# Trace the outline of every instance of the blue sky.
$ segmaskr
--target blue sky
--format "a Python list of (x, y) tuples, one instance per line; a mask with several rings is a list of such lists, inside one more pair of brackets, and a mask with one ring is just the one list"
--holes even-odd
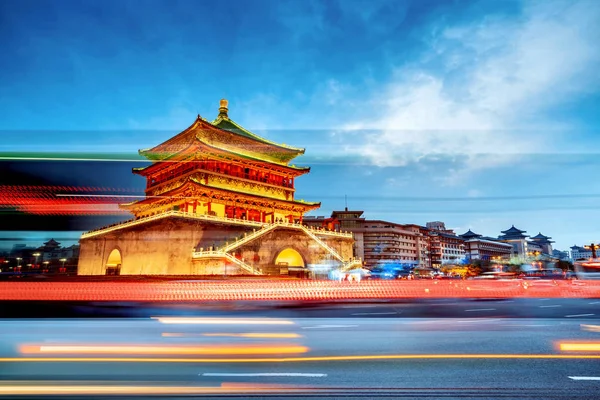
[[(190, 125), (197, 113), (209, 119), (216, 117), (219, 98), (230, 99), (230, 118), (268, 138), (308, 149), (298, 163), (312, 166), (312, 173), (297, 180), (298, 198), (322, 201), (321, 215), (343, 207), (346, 194), (350, 208), (364, 210), (368, 218), (420, 224), (439, 219), (460, 233), (470, 228), (479, 233), (495, 236), (513, 224), (535, 236), (539, 231), (556, 239), (558, 249), (599, 240), (600, 163), (597, 150), (600, 144), (600, 49), (595, 42), (600, 35), (600, 1), (565, 1), (405, 1), (303, 0), (281, 1), (67, 1), (0, 1), (0, 109), (1, 151), (132, 152), (158, 144)], [(107, 175), (93, 181), (142, 187), (144, 181)]]

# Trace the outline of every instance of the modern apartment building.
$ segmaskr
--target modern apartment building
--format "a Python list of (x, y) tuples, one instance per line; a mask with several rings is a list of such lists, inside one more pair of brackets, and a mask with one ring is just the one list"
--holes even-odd
[(465, 258), (465, 240), (461, 237), (455, 234), (453, 230), (447, 229), (444, 223), (440, 221), (435, 221), (426, 223), (426, 227), (429, 238), (429, 245), (431, 261), (431, 267), (438, 268), (443, 265), (452, 264), (457, 264), (463, 262)]
[(353, 232), (354, 236), (354, 256), (362, 259), (366, 267), (370, 268), (382, 263), (393, 263), (408, 266), (429, 266), (429, 239), (426, 228), (417, 225), (407, 224), (400, 224), (387, 221), (375, 220), (368, 220), (363, 217), (363, 211), (334, 211), (329, 218), (321, 217), (305, 217), (302, 223), (314, 227), (328, 227), (336, 230)]

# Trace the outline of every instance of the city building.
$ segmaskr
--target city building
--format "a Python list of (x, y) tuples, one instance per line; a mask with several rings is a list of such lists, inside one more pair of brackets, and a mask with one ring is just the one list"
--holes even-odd
[(430, 266), (429, 257), (429, 245), (428, 230), (417, 225), (407, 224), (400, 224), (387, 221), (375, 220), (368, 220), (363, 217), (363, 211), (349, 211), (346, 207), (345, 211), (333, 211), (329, 218), (320, 216), (312, 217), (305, 217), (302, 223), (315, 228), (328, 228), (351, 232), (354, 236), (353, 256), (362, 259), (365, 267), (372, 268), (379, 264), (390, 263), (411, 267), (419, 266), (424, 267)]
[(500, 232), (503, 234), (498, 237), (500, 241), (511, 244), (513, 246), (512, 255), (514, 257), (525, 257), (530, 251), (528, 244), (528, 235), (524, 234), (527, 232), (517, 228), (513, 225), (510, 229)]
[(422, 251), (423, 247), (422, 244), (427, 245), (428, 238), (420, 232), (420, 228), (415, 225), (406, 225), (377, 220), (365, 220), (362, 231), (364, 251), (364, 258), (365, 266), (371, 268), (379, 264), (392, 263), (410, 267), (424, 266), (425, 262)]
[(553, 249), (552, 252), (552, 256), (560, 260), (562, 260), (567, 261), (571, 259), (570, 255), (568, 251), (562, 251), (555, 249)]
[(198, 116), (190, 127), (159, 145), (139, 152), (152, 163), (132, 171), (146, 179), (146, 198), (120, 206), (134, 215), (132, 220), (84, 233), (80, 239), (81, 249), (78, 273), (82, 275), (123, 274), (202, 275), (218, 274), (290, 275), (307, 277), (311, 275), (310, 267), (334, 263), (341, 268), (348, 268), (360, 263), (352, 258), (353, 234), (333, 229), (312, 229), (302, 224), (305, 212), (318, 208), (321, 204), (296, 199), (295, 179), (309, 172), (310, 168), (289, 164), (294, 158), (304, 153), (304, 149), (275, 143), (250, 132), (229, 118), (227, 100), (221, 100), (218, 117), (212, 123)]
[(551, 255), (553, 254), (552, 243), (554, 243), (554, 241), (550, 241), (551, 237), (546, 236), (540, 233), (538, 233), (538, 235), (531, 237), (531, 241), (528, 243), (532, 244), (533, 243), (537, 245), (541, 248), (541, 252), (544, 254)]
[(426, 227), (429, 237), (429, 250), (432, 268), (438, 268), (444, 265), (460, 264), (465, 261), (465, 240), (461, 237), (456, 235), (453, 230), (447, 229), (444, 222), (439, 221), (435, 221), (426, 223)]
[(552, 243), (551, 238), (539, 233), (535, 236), (528, 239), (529, 237), (526, 232), (517, 228), (514, 225), (506, 231), (501, 231), (502, 235), (499, 236), (499, 240), (506, 243), (510, 243), (513, 247), (512, 257), (517, 257), (522, 259), (541, 256), (545, 257), (552, 256)]
[(38, 247), (33, 247), (22, 244), (16, 244), (4, 258), (2, 267), (2, 272), (35, 272), (43, 271), (52, 273), (69, 272), (74, 272), (78, 263), (80, 245), (72, 245), (64, 248), (55, 239), (51, 239)]
[(473, 232), (469, 229), (466, 233), (459, 235), (463, 238), (465, 247), (465, 255), (467, 260), (483, 260), (487, 261), (498, 260), (508, 261), (513, 253), (513, 245), (509, 243), (505, 243), (493, 238), (483, 236)]
[(593, 257), (593, 253), (591, 249), (580, 246), (575, 245), (571, 247), (570, 246), (571, 252), (571, 259), (574, 261), (581, 260), (585, 260), (589, 259)]
[(305, 216), (303, 219), (303, 223), (307, 226), (329, 230), (352, 232), (354, 237), (353, 252), (353, 257), (359, 258), (364, 260), (364, 247), (363, 228), (365, 219), (362, 216), (364, 211), (349, 211), (347, 206), (344, 211), (333, 211), (330, 217), (326, 218), (322, 216), (312, 217), (314, 216)]

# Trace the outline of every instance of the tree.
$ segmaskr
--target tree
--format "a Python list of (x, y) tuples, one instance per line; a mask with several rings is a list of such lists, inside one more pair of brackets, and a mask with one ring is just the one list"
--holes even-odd
[(571, 262), (564, 260), (559, 260), (555, 265), (556, 268), (559, 268), (565, 272), (572, 270), (573, 270), (573, 265)]

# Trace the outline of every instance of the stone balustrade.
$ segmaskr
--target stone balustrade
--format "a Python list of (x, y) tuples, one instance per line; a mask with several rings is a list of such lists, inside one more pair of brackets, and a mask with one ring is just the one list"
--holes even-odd
[(321, 235), (344, 238), (352, 238), (353, 234), (349, 232), (332, 231), (321, 228), (308, 227), (302, 224), (289, 222), (285, 221), (281, 222), (267, 223), (242, 219), (223, 217), (205, 214), (200, 214), (171, 210), (165, 212), (150, 216), (114, 224), (83, 233), (81, 237), (83, 239), (107, 233), (109, 232), (139, 225), (152, 221), (170, 217), (180, 217), (192, 219), (218, 222), (223, 223), (223, 222), (254, 227), (264, 227), (273, 225), (285, 227), (301, 227), (317, 235)]

